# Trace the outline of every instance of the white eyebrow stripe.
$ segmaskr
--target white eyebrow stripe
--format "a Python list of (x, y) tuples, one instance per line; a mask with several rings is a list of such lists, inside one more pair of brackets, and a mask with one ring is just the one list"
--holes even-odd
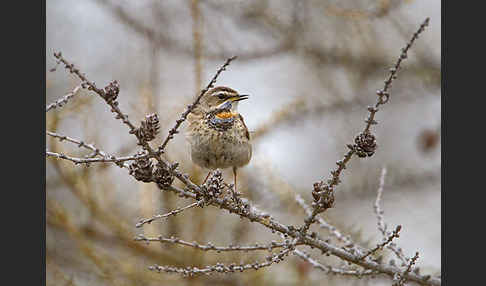
[(217, 96), (221, 95), (230, 96), (234, 94), (234, 93), (226, 91), (220, 91), (216, 93), (213, 95)]

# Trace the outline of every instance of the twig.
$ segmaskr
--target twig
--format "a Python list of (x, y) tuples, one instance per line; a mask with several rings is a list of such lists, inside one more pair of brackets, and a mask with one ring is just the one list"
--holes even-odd
[[(307, 234), (307, 230), (317, 214), (326, 208), (326, 204), (332, 207), (333, 197), (333, 187), (339, 183), (339, 175), (344, 168), (351, 155), (369, 152), (366, 145), (356, 143), (356, 146), (351, 146), (348, 159), (338, 162), (338, 171), (331, 172), (332, 178), (325, 189), (323, 183), (315, 185), (314, 192), (318, 198), (313, 206), (318, 212), (313, 211), (312, 216), (306, 220), (306, 226), (299, 230), (293, 227), (284, 225), (268, 214), (257, 209), (247, 200), (234, 200), (227, 195), (222, 197), (214, 196), (207, 203), (226, 210), (250, 221), (259, 223), (274, 232), (278, 232), (284, 236), (293, 238), (293, 242), (287, 245), (277, 254), (270, 257), (267, 262), (241, 265), (234, 265), (227, 266), (220, 264), (203, 268), (179, 268), (153, 265), (152, 270), (181, 273), (186, 275), (205, 274), (216, 272), (227, 272), (242, 271), (269, 266), (280, 261), (294, 250), (293, 247), (298, 243), (321, 250), (321, 252), (331, 254), (350, 263), (358, 265), (368, 270), (375, 271), (380, 274), (386, 274), (392, 277), (401, 274), (406, 279), (427, 285), (440, 285), (440, 279), (423, 276), (417, 273), (407, 271), (392, 265), (386, 265), (377, 261), (360, 259), (361, 255), (331, 244), (311, 234)], [(116, 113), (118, 119), (122, 119), (124, 123), (130, 127), (130, 132), (135, 135), (145, 150), (159, 162), (161, 166), (166, 168), (169, 173), (179, 179), (185, 186), (184, 190), (169, 184), (165, 189), (174, 192), (181, 196), (196, 199), (206, 196), (203, 188), (193, 183), (186, 174), (181, 173), (174, 168), (168, 168), (168, 164), (162, 159), (138, 133), (136, 128), (118, 108), (115, 100), (118, 93), (118, 87), (116, 81), (102, 90), (97, 89), (94, 84), (87, 81), (88, 85), (104, 99), (112, 108), (112, 112)], [(169, 141), (185, 118), (192, 110), (190, 105), (171, 131), (165, 142)], [(76, 74), (84, 81), (84, 76), (70, 64), (64, 61), (67, 69)], [(428, 21), (427, 19), (416, 34), (420, 32)], [(382, 93), (379, 101), (384, 101)], [(356, 138), (366, 142), (366, 138)], [(57, 58), (62, 58), (60, 54), (56, 54)], [(200, 95), (192, 107), (196, 104)]]
[(280, 243), (273, 241), (267, 244), (256, 244), (252, 246), (228, 245), (230, 246), (215, 246), (210, 243), (203, 245), (196, 242), (188, 242), (175, 237), (165, 238), (161, 236), (157, 237), (146, 237), (141, 234), (134, 239), (137, 241), (152, 242), (169, 243), (192, 247), (200, 250), (207, 251), (225, 252), (234, 251), (246, 251), (262, 250), (271, 251), (272, 249), (285, 247), (288, 245), (284, 242)]
[[(387, 168), (382, 168), (382, 173), (381, 171), (379, 186), (377, 190), (377, 196), (373, 207), (375, 215), (376, 215), (377, 219), (378, 230), (382, 233), (383, 238), (388, 237), (387, 226), (384, 220), (384, 211), (382, 210), (380, 205), (384, 189), (385, 179), (387, 172)], [(404, 265), (406, 265), (409, 259), (404, 255), (401, 249), (396, 247), (396, 246), (393, 242), (386, 246), (397, 256), (397, 258), (401, 260)]]
[(204, 202), (202, 201), (198, 201), (184, 207), (176, 209), (168, 213), (164, 214), (160, 214), (156, 215), (151, 218), (147, 219), (141, 219), (136, 225), (137, 228), (141, 227), (145, 224), (149, 224), (153, 221), (157, 219), (166, 218), (168, 217), (177, 215), (177, 214), (186, 210), (202, 204)]
[(355, 276), (359, 278), (366, 275), (378, 274), (378, 272), (371, 270), (367, 269), (359, 271), (358, 270), (344, 269), (337, 268), (325, 265), (322, 264), (311, 258), (306, 252), (295, 249), (293, 253), (295, 255), (311, 264), (313, 267), (323, 271), (328, 274), (333, 274), (349, 276)]
[[(149, 154), (143, 155), (136, 155), (125, 157), (115, 157), (115, 156), (96, 158), (81, 158), (73, 157), (60, 153), (53, 152), (46, 150), (46, 156), (50, 157), (54, 157), (71, 161), (76, 164), (80, 164), (101, 163), (115, 163), (118, 165), (122, 163), (122, 162), (136, 160), (150, 157), (150, 155)], [(123, 165), (120, 167), (128, 167), (124, 165)]]
[(391, 235), (385, 240), (380, 244), (379, 244), (373, 249), (369, 251), (361, 257), (361, 259), (365, 259), (368, 256), (383, 248), (386, 245), (390, 243), (394, 238), (398, 238), (399, 237), (399, 233), (401, 229), (401, 225), (398, 225)]
[(416, 252), (415, 256), (411, 259), (407, 267), (407, 268), (403, 274), (399, 274), (400, 279), (399, 280), (398, 282), (393, 284), (393, 286), (399, 286), (404, 285), (407, 279), (406, 277), (408, 273), (410, 273), (412, 267), (416, 262), (419, 256), (419, 252)]
[(60, 142), (64, 141), (64, 140), (78, 145), (79, 149), (80, 148), (82, 147), (92, 151), (98, 155), (104, 157), (109, 157), (107, 154), (93, 145), (92, 144), (88, 144), (80, 140), (63, 135), (54, 132), (48, 131), (46, 131), (46, 134), (52, 137), (57, 138)]
[(174, 134), (176, 134), (179, 132), (177, 130), (181, 124), (185, 121), (190, 112), (198, 105), (201, 98), (209, 89), (213, 87), (217, 79), (222, 71), (226, 70), (226, 68), (236, 57), (235, 55), (234, 57), (228, 58), (224, 64), (217, 71), (209, 83), (200, 93), (196, 98), (192, 104), (188, 105), (186, 110), (182, 113), (181, 117), (177, 120), (175, 125), (170, 129), (168, 135), (163, 142), (159, 149), (164, 150), (169, 141), (173, 138)]
[[(72, 64), (63, 58), (60, 52), (54, 54), (54, 56), (60, 60), (70, 72), (75, 74), (88, 85), (88, 89), (95, 91), (98, 95), (104, 99), (107, 104), (111, 107), (111, 111), (117, 114), (115, 119), (121, 119), (123, 123), (129, 127), (129, 133), (134, 135), (139, 140), (138, 144), (142, 146), (147, 151), (149, 155), (157, 160), (159, 164), (171, 174), (177, 178), (192, 190), (196, 192), (201, 192), (199, 187), (189, 180), (188, 176), (177, 171), (173, 168), (170, 168), (170, 164), (165, 161), (160, 155), (163, 151), (165, 145), (160, 146), (157, 151), (153, 150), (150, 146), (139, 133), (133, 123), (128, 120), (128, 116), (122, 113), (122, 112), (118, 107), (118, 103), (116, 100), (119, 90), (118, 82), (114, 81), (107, 86), (104, 90), (98, 89), (94, 83), (90, 81)], [(213, 86), (217, 78), (222, 71), (226, 69), (230, 62), (237, 57), (232, 57), (227, 60), (224, 65), (220, 68), (207, 86), (196, 99), (194, 103), (188, 106), (187, 110), (182, 114), (181, 118), (177, 120), (176, 125), (169, 131), (169, 135), (164, 142), (166, 144), (172, 138), (174, 134), (178, 132), (177, 129), (187, 116), (197, 104), (204, 93)]]
[[(334, 226), (325, 221), (322, 217), (316, 215), (316, 219), (318, 223), (321, 228), (326, 229), (335, 237), (346, 245), (351, 245), (356, 244), (352, 241), (350, 237), (344, 235)], [(306, 204), (304, 200), (300, 194), (296, 194), (295, 197), (296, 202), (303, 208), (305, 212), (308, 216), (312, 214), (312, 209)]]
[(391, 88), (393, 80), (397, 78), (397, 73), (400, 69), (401, 62), (407, 58), (407, 53), (415, 41), (428, 25), (430, 19), (426, 18), (424, 22), (420, 25), (419, 29), (415, 32), (410, 40), (407, 44), (405, 48), (403, 48), (400, 56), (394, 66), (395, 67), (390, 68), (390, 73), (388, 79), (385, 80), (385, 84), (382, 90), (377, 90), (378, 100), (374, 107), (369, 107), (368, 109), (370, 113), (368, 118), (365, 122), (367, 123), (364, 132), (368, 132), (372, 124), (377, 124), (374, 118), (379, 106), (388, 102), (390, 95), (387, 89)]
[(136, 128), (134, 124), (129, 121), (128, 116), (122, 113), (118, 107), (118, 103), (116, 102), (116, 98), (118, 94), (118, 83), (115, 81), (113, 82), (103, 90), (96, 87), (95, 83), (88, 80), (84, 74), (72, 64), (68, 62), (64, 57), (63, 59), (61, 52), (57, 52), (59, 53), (54, 53), (54, 57), (64, 64), (66, 69), (71, 73), (75, 74), (84, 83), (88, 86), (88, 90), (94, 91), (96, 93), (105, 100), (107, 104), (111, 106), (111, 111), (117, 114), (116, 118), (119, 119), (130, 128), (130, 133), (135, 132)]
[(82, 83), (74, 88), (71, 92), (68, 93), (63, 97), (57, 100), (53, 103), (49, 104), (46, 108), (46, 112), (48, 112), (52, 109), (60, 108), (61, 107), (65, 104), (67, 103), (67, 101), (77, 94), (83, 87), (84, 89), (84, 83)]
[(278, 253), (267, 257), (265, 262), (260, 262), (262, 263), (255, 262), (251, 264), (242, 264), (238, 265), (233, 263), (234, 264), (227, 265), (220, 263), (202, 268), (193, 267), (179, 268), (175, 267), (154, 265), (149, 267), (149, 270), (160, 272), (174, 273), (178, 273), (187, 276), (191, 276), (199, 274), (204, 274), (208, 275), (215, 272), (222, 273), (232, 273), (238, 271), (242, 272), (248, 270), (257, 270), (266, 267), (270, 266), (275, 263), (278, 263), (282, 261), (284, 256), (288, 255), (291, 249), (287, 248)]
[[(88, 80), (84, 74), (83, 74), (72, 64), (62, 57), (62, 53), (58, 52), (53, 54), (57, 59), (64, 64), (66, 69), (68, 69), (70, 73), (77, 75), (80, 79), (88, 85), (88, 89), (97, 93), (111, 108), (111, 112), (116, 114), (115, 118), (121, 120), (129, 129), (129, 133), (134, 135), (137, 139), (139, 144), (148, 152), (149, 156), (155, 158), (161, 166), (170, 171), (171, 171), (169, 164), (162, 159), (160, 155), (163, 151), (160, 147), (158, 151), (154, 151), (150, 146), (141, 132), (137, 132), (138, 130), (132, 122), (128, 119), (128, 115), (126, 115), (119, 109), (117, 99), (119, 91), (119, 85), (117, 81), (112, 82), (102, 90), (96, 87), (95, 83)], [(181, 174), (177, 177), (180, 179), (185, 179), (186, 185), (190, 181)]]
[(385, 211), (381, 210), (380, 204), (384, 187), (386, 172), (387, 174), (387, 170), (386, 168), (382, 168), (382, 170), (380, 178), (379, 187), (377, 190), (377, 196), (374, 205), (374, 211), (376, 215), (377, 219), (378, 228), (381, 232), (383, 236), (386, 236), (386, 230), (387, 226), (384, 222), (384, 218), (383, 216), (384, 212)]
[(397, 77), (397, 73), (403, 60), (407, 58), (407, 53), (415, 41), (429, 23), (429, 18), (426, 18), (419, 28), (414, 34), (411, 39), (403, 49), (396, 63), (390, 70), (389, 78), (385, 80), (383, 89), (377, 91), (378, 100), (374, 106), (368, 107), (369, 117), (365, 120), (366, 124), (363, 132), (358, 135), (355, 139), (355, 145), (349, 144), (347, 146), (350, 150), (347, 152), (342, 160), (336, 162), (338, 168), (331, 171), (330, 177), (325, 185), (322, 181), (314, 184), (314, 189), (312, 193), (314, 200), (313, 205), (314, 209), (311, 215), (306, 218), (302, 231), (305, 232), (309, 229), (310, 225), (315, 222), (315, 216), (333, 205), (334, 199), (333, 195), (334, 189), (341, 181), (340, 176), (352, 156), (356, 154), (360, 157), (364, 157), (373, 155), (376, 148), (375, 138), (370, 132), (371, 125), (376, 125), (377, 123), (374, 118), (379, 106), (387, 103), (390, 97), (389, 89), (391, 88), (392, 83)]
[[(277, 232), (293, 238), (299, 238), (305, 245), (319, 249), (323, 253), (328, 253), (348, 262), (361, 266), (366, 269), (374, 270), (381, 274), (386, 274), (392, 277), (398, 273), (402, 273), (401, 269), (395, 266), (382, 264), (371, 260), (360, 260), (361, 255), (354, 254), (339, 247), (326, 242), (307, 234), (303, 234), (295, 229), (290, 230), (289, 227), (276, 220), (276, 219), (252, 206), (247, 201), (247, 207), (240, 207), (230, 203), (228, 199), (224, 200), (216, 197), (211, 204), (217, 207), (228, 210), (230, 213), (234, 213), (242, 217), (246, 218), (252, 222), (256, 222), (268, 228), (273, 232)], [(441, 284), (440, 279), (424, 276), (411, 272), (406, 275), (409, 280), (425, 285), (434, 285), (436, 286)], [(183, 197), (191, 198), (195, 198), (196, 195), (185, 191), (172, 185), (169, 190)]]
[[(58, 153), (50, 152), (48, 150), (47, 156), (51, 156), (72, 161), (76, 164), (82, 163), (87, 164), (95, 162), (112, 162), (120, 167), (124, 168), (128, 168), (130, 167), (122, 162), (143, 159), (151, 157), (149, 154), (142, 154), (138, 153), (134, 155), (130, 156), (122, 157), (117, 157), (110, 155), (96, 147), (92, 144), (88, 144), (81, 140), (73, 138), (50, 131), (46, 131), (46, 134), (52, 137), (56, 138), (61, 142), (65, 140), (66, 141), (76, 144), (80, 148), (85, 148), (94, 152), (87, 158), (80, 158), (70, 157), (66, 155)], [(103, 158), (92, 158), (96, 156), (100, 156)]]
[[(293, 123), (300, 120), (311, 117), (316, 117), (321, 115), (332, 116), (332, 114), (345, 112), (346, 113), (354, 111), (356, 106), (367, 104), (363, 99), (363, 97), (357, 96), (348, 101), (344, 101), (340, 100), (332, 103), (324, 102), (313, 102), (309, 104), (304, 95), (287, 104), (272, 113), (269, 119), (258, 126), (255, 130), (251, 131), (252, 140), (259, 140), (280, 126)], [(412, 100), (420, 100), (429, 95), (427, 94), (408, 94), (398, 97), (394, 96), (395, 103), (398, 105), (409, 102)]]

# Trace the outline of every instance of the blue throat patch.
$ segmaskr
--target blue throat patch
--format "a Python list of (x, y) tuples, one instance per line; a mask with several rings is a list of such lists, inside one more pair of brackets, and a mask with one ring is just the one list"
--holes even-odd
[(227, 130), (233, 126), (235, 119), (234, 117), (223, 118), (219, 118), (214, 115), (216, 114), (208, 114), (206, 121), (209, 126), (210, 127), (217, 130), (222, 131), (223, 131)]

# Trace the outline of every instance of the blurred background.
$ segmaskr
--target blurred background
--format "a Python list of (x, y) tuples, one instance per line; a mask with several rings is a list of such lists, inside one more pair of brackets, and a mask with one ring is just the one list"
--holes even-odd
[[(357, 1), (321, 1), (259, 0), (238, 1), (206, 0), (182, 1), (48, 0), (46, 35), (46, 103), (54, 102), (79, 84), (79, 80), (57, 65), (52, 53), (59, 51), (101, 88), (116, 79), (120, 84), (119, 106), (137, 125), (150, 112), (159, 114), (161, 130), (153, 145), (160, 144), (175, 121), (229, 56), (239, 56), (219, 77), (217, 85), (229, 86), (251, 97), (238, 106), (252, 136), (253, 156), (249, 165), (239, 170), (238, 189), (257, 206), (288, 224), (301, 225), (306, 215), (293, 198), (298, 193), (310, 204), (312, 183), (326, 178), (347, 150), (345, 146), (363, 129), (368, 106), (376, 102), (375, 91), (383, 87), (383, 81), (408, 40), (426, 17), (431, 17), (430, 25), (413, 46), (391, 90), (391, 99), (376, 115), (379, 124), (374, 127), (378, 148), (374, 156), (363, 159), (353, 158), (341, 177), (343, 182), (336, 190), (336, 206), (325, 212), (322, 217), (367, 247), (374, 247), (381, 239), (373, 209), (382, 168), (387, 167), (382, 205), (387, 223), (392, 230), (399, 223), (403, 227), (397, 243), (408, 257), (421, 253), (417, 263), (423, 274), (439, 275), (441, 262), (440, 126), (441, 122), (441, 26), (440, 1), (395, 0)], [(269, 268), (241, 273), (183, 278), (178, 275), (148, 271), (149, 265), (202, 266), (218, 263), (244, 263), (265, 260), (266, 251), (222, 253), (198, 251), (187, 247), (134, 241), (135, 235), (177, 237), (185, 240), (224, 246), (230, 243), (244, 245), (280, 240), (279, 236), (262, 227), (212, 207), (192, 209), (169, 219), (155, 222), (142, 228), (134, 228), (139, 220), (186, 205), (190, 202), (159, 190), (155, 184), (145, 184), (130, 177), (127, 171), (112, 164), (93, 164), (88, 167), (46, 158), (46, 249), (47, 285), (295, 285), (390, 285), (389, 278), (359, 279), (327, 275), (294, 256)], [(46, 114), (47, 130), (83, 140), (112, 155), (127, 156), (139, 151), (134, 138), (96, 94), (84, 90), (65, 105)], [(166, 157), (181, 164), (179, 168), (200, 184), (208, 172), (190, 163), (189, 148), (182, 133), (168, 144)], [(46, 136), (47, 149), (79, 157), (90, 153), (75, 146)], [(340, 261), (316, 253), (313, 257), (325, 264), (340, 266)], [(328, 233), (315, 225), (311, 228), (327, 238)], [(227, 170), (224, 177), (231, 183), (231, 173)], [(394, 258), (384, 251), (385, 259)]]

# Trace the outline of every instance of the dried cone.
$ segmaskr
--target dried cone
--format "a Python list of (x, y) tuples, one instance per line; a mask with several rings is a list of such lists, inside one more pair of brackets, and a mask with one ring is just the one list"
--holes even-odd
[(114, 101), (117, 99), (120, 90), (119, 87), (119, 83), (115, 80), (114, 80), (104, 88), (105, 94), (105, 100), (109, 102)]
[[(152, 180), (152, 172), (153, 166), (149, 159), (147, 158), (136, 159), (133, 163), (130, 164), (129, 169), (130, 175), (134, 176), (136, 180), (146, 182), (151, 182)], [(141, 155), (145, 154), (143, 152), (139, 152), (140, 156)]]
[(168, 170), (163, 167), (159, 164), (157, 164), (157, 166), (155, 170), (154, 171), (154, 179), (160, 189), (165, 190), (169, 188), (172, 184), (174, 180), (174, 178)]
[(157, 114), (153, 113), (148, 115), (147, 114), (145, 121), (141, 121), (141, 126), (137, 131), (139, 138), (140, 138), (146, 142), (148, 142), (154, 139), (158, 133), (160, 127), (159, 124), (159, 120)]
[(359, 157), (364, 157), (368, 156), (369, 157), (373, 155), (376, 150), (377, 146), (375, 136), (368, 132), (366, 132), (359, 134), (355, 139), (355, 144), (354, 149)]

